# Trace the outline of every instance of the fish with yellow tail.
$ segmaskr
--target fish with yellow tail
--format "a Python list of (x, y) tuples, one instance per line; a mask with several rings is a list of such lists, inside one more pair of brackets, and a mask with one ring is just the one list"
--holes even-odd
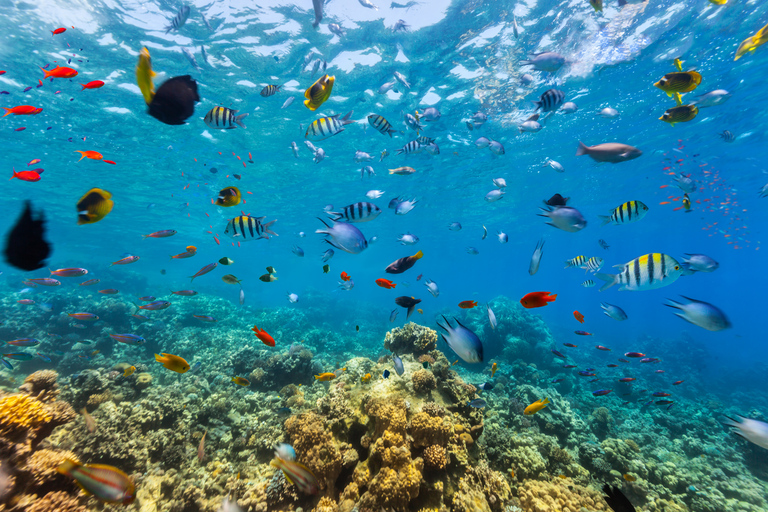
[(668, 109), (659, 119), (673, 126), (678, 123), (687, 122), (695, 118), (698, 113), (698, 108), (694, 105), (682, 105)]
[(307, 467), (302, 464), (297, 462), (277, 457), (271, 461), (271, 465), (283, 471), (284, 475), (289, 482), (299, 488), (304, 494), (313, 495), (318, 492), (318, 481), (311, 471)]
[(121, 470), (113, 466), (98, 464), (87, 464), (83, 465), (67, 458), (57, 469), (59, 473), (71, 477), (86, 494), (91, 495), (100, 501), (108, 503), (120, 503), (126, 506), (135, 500), (136, 491), (134, 482)]
[(361, 377), (361, 382), (364, 383), (368, 383), (372, 379), (372, 375), (369, 373), (367, 373)]
[(768, 41), (768, 24), (759, 30), (753, 35), (742, 41), (737, 49), (735, 56), (734, 61), (739, 60), (744, 55), (749, 52), (753, 52), (755, 49)]
[(666, 74), (658, 81), (653, 85), (660, 89), (672, 97), (677, 93), (686, 93), (694, 90), (701, 82), (702, 78), (701, 74), (695, 71), (689, 71), (685, 72), (675, 72)]
[(237, 205), (241, 202), (241, 193), (237, 187), (231, 186), (232, 187), (227, 187), (221, 190), (216, 198), (215, 203), (217, 206), (230, 207)]
[(524, 415), (532, 415), (540, 411), (546, 407), (546, 405), (550, 403), (549, 399), (545, 398), (534, 402), (525, 408)]
[(330, 76), (326, 74), (321, 77), (311, 86), (304, 93), (305, 98), (304, 105), (313, 112), (318, 108), (330, 97), (335, 81), (335, 76)]
[(318, 381), (324, 382), (332, 380), (336, 378), (336, 373), (326, 372), (314, 376), (315, 380)]
[(137, 84), (143, 96), (146, 103), (150, 104), (155, 94), (155, 90), (152, 78), (156, 76), (156, 73), (152, 70), (151, 59), (148, 49), (144, 46), (139, 55), (139, 60), (136, 69), (136, 74)]
[(423, 252), (420, 250), (415, 254), (411, 256), (401, 258), (395, 261), (388, 266), (385, 270), (386, 273), (399, 274), (404, 272), (413, 267), (416, 262), (423, 257)]
[(175, 355), (164, 353), (159, 354), (155, 354), (156, 361), (162, 363), (165, 368), (178, 373), (182, 374), (186, 372), (190, 369), (189, 363), (184, 359)]
[(621, 269), (618, 274), (612, 274), (596, 273), (596, 277), (606, 282), (600, 289), (600, 292), (605, 290), (616, 284), (620, 285), (619, 291), (645, 291), (663, 287), (673, 283), (682, 275), (682, 268), (679, 262), (670, 256), (662, 253), (650, 253), (634, 259), (622, 265), (614, 266)]

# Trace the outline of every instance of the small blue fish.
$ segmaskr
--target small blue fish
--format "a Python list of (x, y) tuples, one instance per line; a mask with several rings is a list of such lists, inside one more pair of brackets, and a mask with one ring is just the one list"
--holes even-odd
[(391, 323), (394, 322), (397, 316), (399, 311), (396, 309), (394, 309), (391, 313), (389, 319)]
[(13, 367), (10, 362), (3, 358), (0, 358), (0, 360), (5, 367), (10, 370), (13, 370)]
[(328, 249), (323, 253), (322, 258), (321, 258), (323, 262), (327, 262), (328, 261), (333, 257), (335, 253), (333, 249)]
[(6, 358), (14, 360), (23, 361), (28, 361), (32, 359), (34, 357), (30, 354), (26, 353), (7, 353), (1, 355), (5, 358)]
[(384, 370), (383, 374), (383, 378), (388, 379), (390, 374), (391, 373), (387, 370)]
[(402, 361), (401, 358), (396, 355), (393, 355), (393, 359), (395, 370), (398, 376), (402, 376), (404, 373), (404, 366)]
[(200, 368), (201, 366), (201, 362), (197, 361), (199, 362), (195, 362), (190, 368), (187, 373), (193, 373), (197, 372)]
[(51, 363), (51, 358), (48, 356), (44, 354), (37, 352), (38, 357), (45, 362)]
[(304, 257), (304, 250), (298, 246), (294, 245), (292, 248), (292, 252), (297, 256), (300, 257)]
[(116, 341), (130, 345), (142, 345), (147, 341), (142, 337), (137, 335), (131, 334), (109, 334), (109, 336), (116, 340)]
[(482, 408), (486, 407), (487, 404), (485, 400), (479, 398), (474, 400), (473, 400), (467, 404), (471, 407), (476, 408)]

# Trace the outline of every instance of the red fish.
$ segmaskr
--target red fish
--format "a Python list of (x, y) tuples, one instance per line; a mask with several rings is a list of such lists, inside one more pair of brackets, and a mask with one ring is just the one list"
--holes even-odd
[(476, 301), (466, 300), (468, 301), (463, 301), (458, 304), (459, 307), (463, 309), (469, 309), (473, 308), (477, 306), (477, 302)]
[(26, 130), (26, 127), (17, 127), (19, 128), (15, 128), (14, 131), (18, 132)]
[(352, 278), (346, 272), (342, 272), (340, 275), (340, 278), (345, 282), (350, 280)]
[(609, 368), (615, 368), (619, 366), (620, 365), (612, 364), (607, 364), (609, 365), (605, 365)]
[(672, 384), (673, 385), (675, 386), (678, 385), (682, 384), (684, 381), (685, 380), (679, 380), (681, 381), (677, 381)]
[(595, 348), (599, 350), (607, 351), (611, 351), (612, 350), (608, 348), (600, 345), (597, 345)]
[(51, 77), (60, 78), (72, 78), (77, 76), (78, 72), (71, 68), (66, 67), (62, 67), (57, 65), (53, 70), (47, 70), (41, 67), (45, 74), (44, 79)]
[(262, 329), (260, 329), (255, 325), (251, 330), (255, 333), (256, 337), (260, 339), (264, 344), (271, 347), (275, 347), (275, 341), (272, 336), (270, 336), (267, 332)]
[(541, 292), (532, 292), (525, 295), (520, 301), (523, 306), (528, 309), (533, 308), (543, 307), (556, 300), (557, 294), (551, 295), (549, 296), (550, 292), (543, 291)]
[(104, 163), (107, 163), (112, 165), (116, 165), (116, 162), (109, 160), (103, 160)]
[(119, 290), (115, 289), (107, 288), (109, 289), (98, 290), (98, 294), (99, 293), (107, 295), (111, 295), (118, 294), (119, 292)]
[(641, 358), (645, 357), (645, 354), (637, 352), (628, 352), (624, 354), (626, 357), (635, 358)]
[(100, 153), (96, 151), (85, 151), (75, 150), (74, 152), (82, 153), (80, 154), (82, 155), (79, 161), (78, 162), (84, 158), (87, 158), (97, 160), (102, 160), (104, 156)]
[[(38, 113), (38, 108), (30, 105), (20, 105), (12, 108), (2, 107), (7, 112), (1, 117), (4, 117), (10, 114), (19, 115), (34, 115)], [(42, 111), (42, 109), (39, 110)]]
[(624, 378), (620, 378), (619, 381), (620, 382), (632, 382), (636, 380), (636, 378), (633, 378), (628, 377)]
[(420, 281), (421, 277), (422, 279), (423, 274), (419, 274), (416, 279), (418, 281)]
[(19, 179), (23, 181), (31, 182), (35, 182), (40, 181), (41, 177), (39, 173), (35, 171), (26, 171), (16, 172), (14, 167), (13, 169), (13, 176), (9, 179), (13, 179), (15, 178)]
[(584, 315), (577, 311), (574, 311), (573, 314), (575, 318), (578, 322), (583, 324), (584, 322)]
[(137, 261), (141, 258), (138, 256), (131, 255), (114, 262), (112, 262), (110, 266), (115, 265), (123, 265), (132, 263)]
[(577, 345), (570, 343), (563, 343), (564, 346), (572, 348), (577, 348)]
[(584, 331), (578, 330), (573, 332), (575, 332), (575, 334), (585, 336), (591, 336), (594, 334)]
[(39, 159), (32, 159), (27, 165), (28, 167), (35, 164), (39, 163), (42, 161)]
[(392, 281), (382, 278), (375, 280), (376, 284), (381, 287), (384, 288), (388, 289), (392, 289), (396, 287), (396, 283), (393, 283)]
[(100, 88), (106, 84), (104, 82), (99, 80), (95, 80), (90, 82), (86, 84), (79, 84), (84, 88), (81, 90), (90, 89), (95, 89)]
[(67, 29), (63, 27), (61, 27), (51, 31), (53, 36), (54, 35), (57, 35), (62, 33), (66, 31)]

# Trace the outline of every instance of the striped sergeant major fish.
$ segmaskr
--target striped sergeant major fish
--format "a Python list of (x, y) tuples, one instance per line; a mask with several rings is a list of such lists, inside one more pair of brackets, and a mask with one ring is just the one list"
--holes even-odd
[(249, 241), (264, 238), (269, 239), (267, 233), (272, 235), (279, 236), (278, 234), (270, 230), (269, 227), (277, 221), (273, 220), (267, 223), (262, 223), (266, 216), (258, 217), (253, 217), (249, 215), (242, 215), (229, 220), (224, 233), (234, 238), (242, 239), (242, 241)]
[(332, 221), (338, 221), (343, 219), (347, 222), (356, 223), (368, 222), (376, 218), (381, 212), (380, 208), (369, 202), (359, 202), (343, 207), (341, 212), (327, 212), (333, 216)]
[(179, 10), (168, 26), (164, 28), (166, 28), (166, 34), (172, 30), (179, 30), (186, 22), (190, 14), (190, 6), (185, 5), (179, 9)]
[(599, 291), (603, 291), (616, 284), (622, 285), (618, 291), (643, 291), (660, 288), (673, 283), (682, 273), (682, 268), (679, 262), (670, 256), (662, 253), (651, 253), (638, 257), (623, 265), (618, 265), (614, 267), (623, 269), (617, 274), (610, 274), (598, 273), (594, 275), (605, 282)]
[(395, 153), (397, 155), (405, 153), (406, 155), (411, 154), (419, 153), (423, 149), (421, 145), (418, 140), (414, 140), (409, 142), (400, 149)]
[(542, 109), (543, 112), (548, 112), (557, 110), (563, 103), (565, 98), (565, 93), (562, 91), (554, 88), (546, 91), (542, 94), (539, 101), (533, 101), (537, 105), (536, 110)]
[(577, 267), (581, 267), (586, 263), (587, 259), (585, 256), (581, 255), (578, 256), (569, 260), (566, 260), (565, 265), (567, 265), (563, 268)]
[(585, 273), (588, 271), (595, 272), (603, 266), (604, 262), (603, 258), (594, 256), (588, 259), (584, 265), (579, 268), (585, 269)]
[(280, 91), (280, 90), (282, 86), (278, 85), (272, 85), (270, 84), (265, 87), (261, 90), (260, 95), (263, 97), (268, 97), (273, 95)]
[(240, 127), (247, 128), (241, 120), (249, 114), (235, 115), (239, 111), (230, 109), (226, 107), (217, 106), (213, 108), (205, 115), (204, 120), (205, 124), (211, 128), (218, 129), (235, 129), (239, 124)]
[(354, 122), (350, 117), (354, 111), (349, 111), (343, 118), (339, 119), (339, 115), (327, 117), (323, 117), (312, 122), (307, 130), (305, 134), (305, 138), (312, 141), (318, 141), (326, 139), (343, 131), (345, 126)]
[(638, 221), (646, 215), (648, 208), (645, 204), (640, 201), (629, 201), (624, 203), (612, 210), (609, 216), (599, 216), (602, 221), (602, 225), (610, 224), (619, 225)]
[(420, 136), (415, 140), (422, 146), (428, 146), (431, 144), (435, 143), (436, 138), (433, 138), (425, 136)]
[(367, 119), (370, 125), (374, 127), (378, 131), (383, 134), (388, 135), (392, 138), (392, 133), (398, 133), (387, 120), (383, 116), (375, 114), (370, 114)]

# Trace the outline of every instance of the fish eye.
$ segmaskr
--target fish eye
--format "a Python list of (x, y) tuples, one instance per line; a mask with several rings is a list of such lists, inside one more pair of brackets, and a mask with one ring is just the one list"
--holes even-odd
[(679, 270), (680, 268), (680, 266), (675, 266), (674, 268), (675, 270)]

